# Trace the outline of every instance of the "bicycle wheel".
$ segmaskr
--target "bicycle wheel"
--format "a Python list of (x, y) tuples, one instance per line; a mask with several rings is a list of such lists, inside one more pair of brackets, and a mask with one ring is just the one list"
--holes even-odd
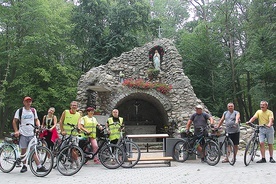
[[(33, 174), (38, 177), (43, 177), (49, 174), (51, 171), (53, 167), (53, 157), (51, 152), (47, 147), (41, 146), (35, 146), (30, 153), (29, 158), (29, 163), (30, 169)], [(44, 167), (44, 169), (39, 169), (38, 166), (39, 164), (43, 166), (41, 167)]]
[(103, 166), (109, 169), (115, 169), (120, 167), (123, 163), (125, 159), (125, 155), (124, 150), (120, 147), (116, 145), (112, 144), (108, 144), (110, 145), (106, 145), (100, 150), (98, 155), (99, 159)]
[(70, 176), (76, 174), (82, 167), (84, 159), (84, 154), (81, 148), (75, 145), (71, 145), (63, 148), (59, 153), (57, 157), (57, 168), (60, 173), (66, 176)]
[(226, 155), (228, 159), (230, 165), (234, 165), (236, 161), (236, 157), (235, 152), (234, 145), (231, 139), (229, 138), (227, 138), (225, 142), (226, 146)]
[(135, 143), (131, 141), (127, 140), (121, 145), (120, 145), (125, 153), (125, 159), (122, 165), (122, 167), (127, 168), (131, 168), (137, 164), (140, 158), (141, 154), (141, 152), (139, 146)]
[(247, 143), (244, 155), (244, 163), (247, 167), (250, 163), (250, 162), (254, 160), (255, 154), (254, 147), (255, 147), (253, 138)]
[(5, 173), (9, 173), (10, 172), (15, 168), (16, 164), (16, 152), (14, 148), (10, 145), (3, 145), (0, 149), (0, 170)]
[(56, 168), (56, 164), (57, 166), (56, 162), (58, 154), (61, 149), (62, 140), (61, 139), (57, 139), (55, 142), (51, 151), (53, 156), (53, 168)]
[(188, 159), (189, 155), (189, 142), (184, 140), (181, 140), (177, 142), (176, 143), (173, 148), (173, 152), (172, 155), (175, 161), (176, 160), (178, 162), (184, 162)]
[(206, 160), (207, 163), (212, 166), (216, 165), (219, 162), (220, 158), (221, 155), (219, 154), (221, 153), (219, 147), (217, 143), (211, 140), (210, 140), (206, 142), (203, 149), (204, 156)]

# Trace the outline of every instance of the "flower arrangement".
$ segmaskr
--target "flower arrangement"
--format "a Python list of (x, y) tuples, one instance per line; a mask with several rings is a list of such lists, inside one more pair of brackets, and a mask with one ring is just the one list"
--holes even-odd
[(123, 85), (131, 88), (144, 89), (154, 89), (162, 93), (162, 94), (166, 94), (172, 89), (172, 85), (164, 84), (166, 83), (152, 82), (146, 81), (142, 79), (126, 79), (125, 81), (124, 79)]

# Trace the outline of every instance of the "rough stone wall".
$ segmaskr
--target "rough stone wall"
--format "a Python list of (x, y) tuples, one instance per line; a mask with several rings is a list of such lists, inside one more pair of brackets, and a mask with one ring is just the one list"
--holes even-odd
[[(113, 58), (105, 65), (93, 68), (85, 74), (80, 77), (78, 84), (78, 88), (77, 99), (80, 103), (80, 108), (85, 109), (88, 98), (87, 92), (90, 86), (98, 86), (108, 88), (111, 92), (98, 92), (98, 96), (96, 104), (99, 108), (103, 109), (109, 114), (111, 111), (121, 99), (133, 93), (146, 93), (152, 96), (158, 100), (163, 104), (169, 118), (173, 119), (179, 122), (187, 121), (191, 114), (195, 112), (194, 107), (198, 104), (204, 105), (201, 100), (197, 98), (194, 92), (189, 79), (184, 73), (182, 66), (182, 59), (172, 41), (168, 39), (159, 39), (146, 44), (142, 47), (138, 47), (128, 52), (123, 53), (121, 56)], [(140, 78), (147, 79), (147, 70), (154, 67), (152, 61), (149, 61), (149, 51), (155, 46), (160, 46), (164, 49), (165, 53), (162, 58), (161, 65), (160, 79), (162, 83), (171, 84), (173, 89), (166, 95), (160, 93), (155, 90), (149, 90), (133, 89), (123, 86), (119, 81), (119, 72), (122, 71), (125, 75), (124, 79), (131, 78)], [(206, 106), (204, 110), (208, 111)]]

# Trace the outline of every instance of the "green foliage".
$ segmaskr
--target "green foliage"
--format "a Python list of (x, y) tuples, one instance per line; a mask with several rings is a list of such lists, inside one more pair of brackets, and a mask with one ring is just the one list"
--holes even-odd
[[(73, 21), (76, 25), (73, 34), (74, 41), (81, 50), (79, 57), (81, 61), (81, 67), (82, 71), (86, 71), (94, 66), (98, 66), (101, 64), (105, 64), (113, 57), (118, 56), (123, 52), (128, 51), (139, 45), (139, 40), (145, 40), (144, 35), (148, 32), (149, 14), (149, 7), (147, 2), (143, 0), (126, 1), (122, 0), (117, 1), (97, 0), (81, 0), (79, 6), (75, 7), (73, 14)], [(142, 35), (142, 38), (139, 38), (138, 34)]]
[(188, 19), (189, 15), (188, 11), (188, 3), (187, 1), (177, 0), (172, 1), (164, 0), (153, 0), (152, 3), (151, 12), (152, 10), (151, 16), (153, 20), (161, 21), (160, 22), (155, 29), (156, 35), (158, 35), (158, 28), (160, 25), (162, 35), (160, 36), (167, 38), (171, 38), (175, 37), (175, 35), (176, 31), (183, 28), (184, 26), (184, 21)]
[(73, 47), (70, 42), (70, 34), (72, 27), (70, 20), (70, 13), (73, 7), (62, 0), (46, 0), (48, 1), (38, 0), (36, 1), (30, 0), (16, 2), (10, 1), (10, 6), (1, 6), (1, 10), (6, 13), (0, 15), (1, 24), (2, 30), (0, 40), (0, 64), (1, 72), (0, 78), (3, 83), (1, 83), (1, 105), (0, 110), (1, 124), (1, 131), (5, 126), (10, 127), (9, 125), (16, 109), (22, 106), (22, 100), (24, 96), (30, 96), (34, 99), (33, 106), (37, 108), (40, 117), (45, 114), (50, 106), (55, 106), (57, 110), (57, 115), (61, 113), (67, 107), (71, 100), (75, 99), (77, 82), (80, 74), (76, 69), (76, 63), (73, 62), (75, 56), (70, 52)]
[(225, 73), (226, 68), (220, 63), (224, 60), (223, 51), (220, 46), (220, 43), (217, 42), (214, 35), (206, 33), (206, 28), (205, 23), (200, 23), (195, 29), (194, 33), (189, 33), (184, 31), (179, 35), (179, 39), (177, 43), (177, 47), (179, 51), (183, 58), (183, 65), (185, 73), (191, 80), (191, 83), (197, 96), (202, 100), (213, 113), (220, 116), (222, 107), (219, 105), (225, 100), (225, 96), (228, 92), (227, 86), (228, 84), (224, 78), (222, 77)]
[(276, 107), (276, 53), (276, 48), (275, 44), (276, 40), (276, 23), (275, 6), (275, 2), (271, 0), (263, 0), (261, 1), (253, 1), (248, 9), (248, 17), (251, 21), (247, 21), (246, 27), (249, 41), (247, 51), (245, 56), (246, 62), (246, 70), (249, 71), (251, 77), (249, 82), (254, 86), (250, 89), (249, 93), (255, 101), (254, 107), (258, 108), (260, 100), (265, 100), (269, 101), (270, 110), (271, 108), (275, 113)]

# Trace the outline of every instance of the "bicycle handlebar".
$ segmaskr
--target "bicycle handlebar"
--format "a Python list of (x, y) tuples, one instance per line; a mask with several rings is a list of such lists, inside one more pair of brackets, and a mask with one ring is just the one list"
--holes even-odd
[(255, 128), (261, 127), (268, 128), (270, 128), (268, 126), (264, 124), (265, 125), (256, 125), (250, 122), (246, 122), (247, 125), (252, 127)]

